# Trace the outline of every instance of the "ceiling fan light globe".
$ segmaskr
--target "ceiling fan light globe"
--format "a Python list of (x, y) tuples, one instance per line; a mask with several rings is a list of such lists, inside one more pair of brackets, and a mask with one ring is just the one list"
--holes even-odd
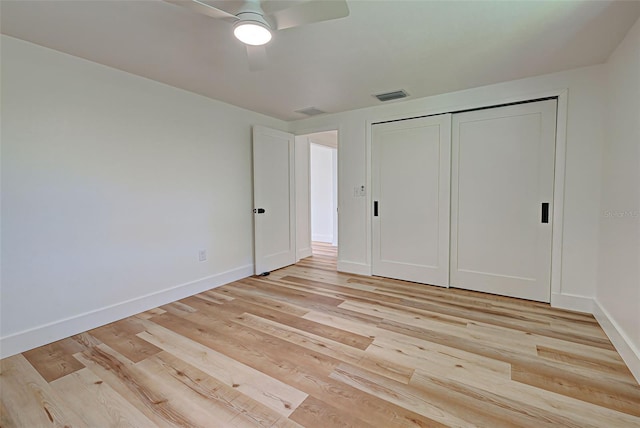
[(246, 44), (256, 46), (264, 45), (270, 41), (272, 37), (270, 30), (266, 27), (256, 22), (238, 22), (234, 29), (234, 34), (237, 39)]

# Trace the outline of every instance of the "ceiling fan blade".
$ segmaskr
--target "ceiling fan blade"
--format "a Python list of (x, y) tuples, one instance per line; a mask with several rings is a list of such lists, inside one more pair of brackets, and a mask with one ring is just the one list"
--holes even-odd
[(349, 15), (349, 9), (345, 0), (337, 0), (333, 1), (321, 0), (312, 0), (297, 4), (291, 7), (273, 12), (270, 16), (275, 23), (275, 28), (279, 30), (311, 23), (341, 18), (345, 17)]
[(258, 71), (263, 70), (267, 68), (267, 57), (266, 50), (264, 46), (258, 46), (246, 45), (250, 71)]
[(163, 0), (172, 4), (187, 8), (197, 13), (205, 15), (213, 18), (222, 19), (226, 19), (234, 21), (238, 19), (236, 16), (207, 4), (202, 1), (196, 0)]

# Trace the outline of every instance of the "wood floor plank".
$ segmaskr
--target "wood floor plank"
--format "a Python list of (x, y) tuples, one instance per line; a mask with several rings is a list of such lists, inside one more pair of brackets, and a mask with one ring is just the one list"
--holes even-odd
[(133, 405), (156, 425), (163, 427), (184, 426), (199, 426), (191, 419), (187, 409), (176, 406), (176, 403), (170, 401), (157, 387), (153, 379), (143, 373), (128, 359), (106, 345), (102, 344), (74, 355), (80, 361), (97, 376)]
[(50, 382), (71, 373), (84, 368), (83, 365), (73, 358), (73, 354), (83, 349), (76, 342), (68, 338), (26, 352), (22, 354), (46, 381)]
[(319, 270), (314, 268), (311, 266), (302, 266), (297, 264), (292, 266), (285, 271), (279, 272), (279, 275), (274, 275), (274, 278), (281, 278), (290, 275), (331, 284), (339, 285), (353, 289), (368, 291), (377, 291), (375, 286), (352, 281), (353, 275), (343, 273), (335, 271)]
[(224, 290), (227, 296), (232, 296), (237, 299), (256, 305), (266, 307), (297, 316), (302, 316), (308, 312), (308, 310), (294, 305), (285, 303), (275, 299), (258, 296), (253, 292), (233, 287), (226, 287)]
[(261, 305), (257, 305), (247, 302), (242, 299), (236, 299), (232, 302), (219, 306), (192, 297), (185, 300), (200, 310), (200, 314), (191, 314), (187, 319), (194, 320), (204, 320), (202, 314), (212, 318), (220, 318), (237, 319), (241, 314), (248, 313), (285, 325), (293, 326), (297, 329), (335, 341), (358, 349), (365, 349), (371, 342), (370, 338), (359, 335), (323, 324), (303, 319), (281, 311)]
[(214, 289), (212, 290), (205, 291), (199, 294), (198, 296), (206, 296), (212, 299), (216, 300), (221, 303), (224, 303), (228, 301), (233, 301), (234, 297), (226, 295), (223, 294), (218, 292)]
[(539, 347), (546, 347), (558, 350), (565, 349), (569, 350), (577, 358), (582, 357), (590, 360), (597, 361), (614, 366), (619, 365), (626, 367), (623, 362), (618, 353), (612, 350), (595, 347), (574, 342), (546, 336), (542, 336), (529, 332), (480, 323), (474, 321), (467, 324), (467, 329), (474, 331), (479, 331), (494, 337), (500, 337), (504, 339), (510, 340), (514, 343), (520, 343), (524, 346), (530, 347), (535, 344), (537, 354), (540, 355)]
[(122, 320), (91, 330), (89, 333), (96, 338), (121, 354), (133, 362), (138, 362), (161, 351), (160, 349), (138, 338), (136, 334), (144, 330), (139, 322), (130, 320)]
[(559, 377), (558, 368), (545, 364), (527, 362), (523, 364), (512, 364), (512, 376), (513, 380), (572, 397), (604, 407), (640, 417), (640, 387), (636, 385), (603, 375), (597, 376), (589, 376), (585, 374), (566, 371)]
[(631, 373), (617, 353), (612, 352), (605, 356), (594, 353), (589, 353), (582, 349), (577, 351), (575, 345), (569, 350), (563, 349), (559, 346), (553, 347), (538, 345), (536, 347), (539, 356), (552, 360), (583, 367), (598, 371), (601, 371), (613, 376), (619, 376), (623, 378), (628, 379), (632, 377)]
[(438, 427), (442, 426), (523, 427), (640, 428), (640, 387), (592, 315), (552, 308), (547, 304), (383, 278), (337, 272), (336, 246), (313, 243), (314, 255), (264, 277), (248, 277), (3, 360), (0, 365), (0, 426), (4, 428), (52, 426), (265, 427)]
[(209, 401), (215, 403), (236, 415), (228, 420), (233, 420), (236, 426), (241, 420), (243, 424), (271, 427), (276, 424), (284, 425), (287, 415), (283, 415), (251, 398), (244, 394), (238, 387), (226, 385), (214, 378), (169, 353), (164, 352), (154, 356), (150, 360), (159, 362), (165, 369), (173, 377)]
[(314, 397), (310, 396), (301, 404), (291, 416), (291, 419), (303, 426), (307, 427), (336, 428), (369, 428), (371, 425), (354, 417), (349, 413), (336, 408)]
[(550, 327), (550, 321), (542, 321), (536, 317), (528, 317), (520, 311), (507, 311), (493, 307), (484, 307), (479, 311), (471, 305), (465, 305), (461, 306), (452, 303), (422, 302), (411, 300), (402, 301), (402, 305), (413, 308), (426, 310), (432, 312), (459, 317), (472, 321), (476, 321), (537, 334), (542, 336), (546, 336), (602, 348), (612, 350), (613, 348), (609, 340), (605, 338), (582, 334), (574, 331), (561, 331)]
[[(162, 325), (266, 374), (289, 384), (299, 390), (316, 397), (338, 408), (355, 413), (357, 417), (375, 426), (380, 423), (384, 426), (432, 426), (433, 421), (412, 411), (396, 406), (330, 379), (328, 376), (340, 362), (303, 348), (295, 347), (289, 350), (280, 339), (271, 339), (256, 331), (252, 332), (236, 328), (230, 322), (221, 329), (219, 324), (210, 329), (205, 329), (204, 325), (186, 325), (184, 320), (171, 318), (169, 313), (152, 319)], [(247, 343), (260, 343), (260, 347), (247, 346)], [(298, 363), (305, 360), (303, 365)]]
[[(80, 352), (99, 345), (103, 343), (97, 339), (93, 336), (87, 332), (85, 332), (69, 337), (81, 347)], [(75, 353), (74, 356), (75, 359)]]
[(372, 354), (368, 354), (355, 364), (355, 366), (377, 373), (377, 374), (402, 383), (407, 384), (414, 372), (414, 368), (402, 364), (394, 359), (381, 358)]
[(426, 384), (431, 377), (445, 378), (473, 387), (488, 394), (496, 394), (506, 398), (517, 400), (517, 402), (526, 403), (549, 412), (566, 418), (581, 427), (634, 427), (639, 426), (640, 420), (636, 417), (606, 408), (595, 406), (585, 406), (584, 402), (577, 399), (538, 388), (488, 373), (473, 372), (467, 369), (467, 366), (456, 367), (448, 370), (435, 366), (424, 365), (416, 369), (410, 383), (414, 385), (421, 382), (421, 376), (426, 376)]
[(438, 402), (442, 402), (444, 407), (448, 409), (452, 407), (458, 415), (480, 425), (512, 427), (527, 427), (536, 428), (545, 426), (550, 427), (595, 428), (594, 425), (573, 421), (569, 418), (538, 408), (527, 403), (522, 402), (487, 391), (478, 389), (457, 381), (433, 376), (428, 376), (417, 374), (412, 380), (410, 384), (425, 394), (425, 398)]
[(12, 419), (3, 401), (0, 398), (0, 426), (6, 427), (11, 426), (17, 426), (17, 422)]
[(367, 348), (372, 340), (368, 337), (352, 333), (344, 330), (301, 318), (278, 311), (267, 309), (263, 307), (242, 303), (233, 302), (246, 312), (267, 319), (305, 331), (355, 348), (363, 350)]
[(136, 315), (137, 318), (144, 319), (148, 319), (156, 315), (166, 312), (165, 310), (158, 308), (153, 308), (153, 309), (146, 311)]
[(343, 317), (339, 314), (314, 311), (310, 311), (302, 317), (302, 318), (337, 328), (367, 337), (371, 339), (375, 339), (377, 335), (383, 331), (378, 327), (379, 323), (374, 324), (359, 322), (352, 319)]
[[(128, 427), (139, 427), (150, 426), (154, 423), (116, 392), (107, 384), (88, 369), (84, 368), (51, 382), (51, 385), (68, 407), (78, 414), (89, 427), (105, 427), (109, 426)], [(91, 412), (86, 412), (85, 409), (91, 409)]]
[[(352, 300), (340, 306), (346, 308), (352, 305), (376, 303), (380, 306), (405, 312), (411, 312), (412, 308), (423, 317), (432, 317), (436, 320), (454, 323), (460, 323), (465, 316), (471, 313), (470, 320), (487, 319), (483, 314), (476, 314), (477, 302), (454, 305), (449, 301), (439, 301), (446, 306), (435, 310), (437, 301), (415, 301), (390, 297), (380, 300), (380, 295), (367, 291), (360, 291), (312, 280), (303, 279), (291, 276), (284, 276), (283, 279), (290, 282), (306, 284), (321, 289), (334, 289), (342, 291), (334, 297)], [(564, 334), (563, 338), (570, 337), (577, 343), (594, 343), (607, 349), (611, 349), (608, 339), (601, 334), (601, 329), (594, 329), (592, 333), (580, 335), (573, 330), (557, 331), (549, 328), (550, 324), (548, 318), (545, 322), (539, 315), (525, 317), (520, 310), (516, 311), (488, 307), (483, 311), (492, 314), (492, 322), (511, 328), (519, 324), (521, 331), (528, 331), (535, 327), (538, 334), (554, 337)], [(503, 320), (495, 317), (508, 317)], [(365, 300), (354, 299), (358, 296)], [(451, 316), (444, 318), (443, 313)], [(469, 312), (469, 308), (474, 310)]]
[(280, 414), (288, 416), (308, 395), (263, 373), (172, 331), (150, 322), (145, 332), (140, 333), (140, 337), (174, 355), (180, 355), (181, 359), (214, 378), (223, 384), (272, 409)]
[(240, 324), (270, 335), (323, 354), (341, 361), (355, 363), (361, 360), (365, 355), (364, 351), (324, 337), (284, 324), (249, 313), (245, 313), (233, 320)]
[(336, 370), (329, 376), (333, 379), (389, 402), (410, 410), (428, 418), (437, 424), (444, 426), (469, 427), (474, 424), (461, 418), (457, 415), (443, 410), (442, 406), (434, 404), (429, 400), (420, 397), (418, 393), (398, 382), (395, 382), (387, 378), (379, 377), (369, 372), (345, 364), (337, 367)]
[[(298, 346), (230, 321), (219, 321), (211, 322), (205, 319), (190, 318), (188, 322), (170, 314), (165, 314), (153, 318), (154, 322), (219, 352), (251, 366), (245, 361), (251, 362), (253, 357), (259, 360), (271, 361), (272, 364), (278, 364), (295, 367), (297, 357), (308, 357), (307, 363), (311, 365), (308, 368), (320, 373), (328, 374), (339, 361), (302, 347)], [(259, 347), (252, 346), (253, 343), (260, 343)]]
[(249, 291), (241, 290), (235, 288), (228, 292), (236, 297), (240, 300), (251, 303), (271, 309), (275, 309), (281, 312), (302, 317), (311, 310), (319, 310), (325, 313), (334, 314), (340, 317), (357, 321), (371, 323), (377, 323), (383, 319), (381, 318), (339, 308), (338, 306), (328, 305), (324, 305), (316, 303), (310, 303), (304, 308), (293, 305), (288, 305), (278, 300), (256, 297), (253, 292)]
[(384, 307), (376, 304), (364, 304), (360, 302), (346, 302), (342, 307), (380, 315), (384, 317), (385, 321), (379, 325), (392, 325), (394, 322), (398, 324), (407, 325), (420, 324), (421, 328), (439, 332), (448, 336), (466, 340), (476, 340), (481, 341), (486, 340), (494, 346), (508, 350), (526, 352), (532, 355), (536, 355), (535, 343), (519, 343), (504, 337), (488, 334), (480, 330), (473, 331), (467, 328), (467, 323), (463, 323), (453, 324), (439, 320), (435, 320), (431, 317), (416, 313), (409, 312), (405, 313), (398, 309)]
[(176, 409), (180, 409), (182, 416), (189, 419), (189, 426), (200, 427), (208, 427), (212, 421), (216, 421), (223, 426), (237, 416), (239, 412), (225, 402), (221, 403), (218, 395), (205, 385), (199, 383), (185, 375), (185, 373), (168, 364), (163, 364), (158, 358), (157, 354), (136, 364), (136, 369), (141, 379), (145, 383), (157, 393), (161, 395), (166, 402)]
[(445, 373), (458, 368), (465, 368), (467, 373), (482, 373), (511, 380), (511, 365), (507, 363), (468, 352), (455, 348), (407, 337), (396, 335), (385, 336), (381, 334), (367, 350), (366, 354), (385, 360), (393, 360), (408, 367), (421, 368), (427, 366), (435, 368)]
[(416, 376), (420, 381), (413, 380), (409, 386), (381, 377), (377, 374), (344, 364), (337, 367), (332, 377), (363, 389), (386, 397), (390, 400), (407, 403), (403, 407), (411, 406), (448, 426), (530, 427), (535, 428), (545, 426), (551, 427), (562, 426), (577, 428), (585, 425), (574, 423), (569, 419), (508, 398), (491, 393), (485, 390), (479, 390), (459, 382), (435, 377)]
[(457, 307), (472, 309), (478, 309), (500, 311), (513, 316), (513, 311), (517, 312), (519, 317), (531, 318), (550, 323), (555, 320), (564, 320), (585, 325), (597, 326), (597, 322), (593, 315), (571, 311), (552, 308), (547, 304), (492, 295), (490, 299), (483, 298), (483, 294), (471, 291), (418, 284), (384, 278), (368, 277), (361, 277), (350, 275), (348, 281), (373, 286), (376, 291), (386, 295), (403, 296), (410, 300), (439, 303), (443, 303)]
[(311, 292), (298, 290), (281, 286), (269, 280), (257, 279), (252, 277), (238, 281), (236, 285), (240, 288), (253, 290), (260, 294), (264, 294), (299, 306), (306, 307), (311, 303), (336, 306), (344, 301), (343, 300), (325, 296)]
[(197, 310), (185, 304), (180, 301), (176, 301), (166, 305), (161, 306), (160, 308), (166, 311), (175, 315), (182, 316), (187, 315), (196, 311)]
[(0, 380), (1, 390), (0, 399), (3, 411), (3, 425), (19, 427), (40, 427), (51, 426), (60, 427), (75, 426), (82, 427), (86, 425), (76, 413), (69, 409), (57, 394), (26, 359), (23, 355), (20, 354), (3, 359), (0, 364)]

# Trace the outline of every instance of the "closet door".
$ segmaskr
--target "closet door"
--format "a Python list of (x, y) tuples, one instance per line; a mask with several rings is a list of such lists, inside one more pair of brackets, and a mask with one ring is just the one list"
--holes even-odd
[(450, 174), (450, 142), (451, 114), (372, 125), (373, 262), (372, 267), (374, 275), (448, 287), (449, 264)]
[(556, 100), (545, 101), (469, 112), (453, 115), (452, 138), (451, 223), (451, 269), (450, 286), (545, 302), (550, 302), (550, 288), (552, 225), (556, 112)]

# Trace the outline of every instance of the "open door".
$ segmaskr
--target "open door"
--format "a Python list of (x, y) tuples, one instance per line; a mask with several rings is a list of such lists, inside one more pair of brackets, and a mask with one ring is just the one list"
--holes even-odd
[(254, 190), (254, 230), (255, 252), (255, 274), (262, 274), (296, 263), (295, 206), (294, 152), (294, 135), (261, 126), (255, 126), (253, 130), (253, 168)]

